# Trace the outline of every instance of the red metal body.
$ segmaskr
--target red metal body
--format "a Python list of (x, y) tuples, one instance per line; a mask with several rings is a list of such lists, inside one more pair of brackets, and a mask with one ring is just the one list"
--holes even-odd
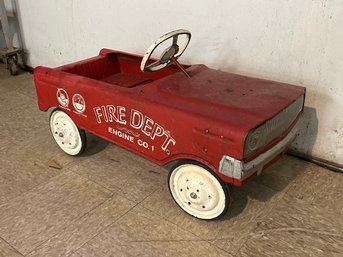
[(79, 127), (143, 156), (159, 164), (164, 165), (176, 160), (188, 159), (197, 161), (206, 165), (216, 172), (220, 178), (227, 182), (239, 185), (244, 182), (226, 176), (218, 172), (219, 163), (224, 154), (245, 162), (249, 161), (272, 147), (285, 137), (291, 129), (292, 125), (266, 145), (244, 157), (244, 143), (249, 131), (271, 119), (292, 103), (300, 96), (305, 94), (304, 88), (282, 83), (247, 77), (211, 69), (203, 65), (183, 66), (191, 76), (187, 77), (175, 66), (171, 65), (158, 72), (152, 73), (142, 73), (139, 67), (141, 56), (111, 50), (103, 49), (98, 56), (54, 69), (43, 67), (36, 68), (34, 76), (40, 110), (46, 111), (51, 107), (58, 107), (66, 112)]

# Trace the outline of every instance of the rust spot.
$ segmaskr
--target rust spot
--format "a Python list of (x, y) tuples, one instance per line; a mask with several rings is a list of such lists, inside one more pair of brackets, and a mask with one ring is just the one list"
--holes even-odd
[(229, 138), (224, 138), (224, 140), (226, 140), (228, 142), (232, 142), (233, 140)]

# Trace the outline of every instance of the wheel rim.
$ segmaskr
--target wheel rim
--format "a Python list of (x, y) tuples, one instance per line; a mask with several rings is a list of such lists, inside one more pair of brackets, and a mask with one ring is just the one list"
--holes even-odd
[(205, 219), (212, 219), (217, 217), (224, 211), (226, 203), (226, 198), (225, 193), (218, 179), (215, 177), (208, 171), (202, 167), (190, 164), (186, 164), (178, 167), (171, 174), (169, 182), (172, 195), (180, 207), (188, 213), (198, 218)]
[(81, 151), (82, 147), (82, 143), (80, 134), (78, 129), (75, 124), (72, 120), (68, 115), (61, 111), (56, 111), (51, 114), (50, 120), (50, 128), (53, 136), (55, 140), (61, 149), (68, 154), (73, 155), (77, 155)]

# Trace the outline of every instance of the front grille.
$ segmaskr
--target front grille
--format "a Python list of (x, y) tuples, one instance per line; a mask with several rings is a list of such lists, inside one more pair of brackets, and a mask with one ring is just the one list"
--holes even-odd
[(245, 145), (244, 152), (245, 156), (270, 142), (275, 138), (281, 134), (291, 125), (302, 109), (304, 100), (304, 95), (302, 95), (294, 102), (270, 120), (269, 120), (255, 129), (250, 131), (245, 141)]

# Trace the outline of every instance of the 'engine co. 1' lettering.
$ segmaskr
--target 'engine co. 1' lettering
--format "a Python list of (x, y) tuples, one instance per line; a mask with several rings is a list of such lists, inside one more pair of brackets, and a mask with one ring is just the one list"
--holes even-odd
[[(104, 122), (107, 123), (115, 123), (123, 125), (127, 125), (136, 130), (140, 131), (152, 140), (154, 140), (159, 137), (160, 138), (164, 138), (163, 144), (161, 145), (161, 149), (166, 152), (169, 152), (168, 147), (171, 145), (175, 145), (176, 143), (175, 139), (172, 138), (169, 132), (151, 118), (148, 116), (143, 114), (139, 111), (131, 108), (130, 115), (128, 115), (125, 106), (104, 105), (104, 106), (95, 107), (93, 108), (97, 122), (100, 124)], [(123, 134), (124, 132), (119, 133), (112, 129), (110, 129), (109, 132), (118, 136), (125, 138)], [(128, 137), (130, 142), (134, 142), (133, 141), (132, 137)]]

